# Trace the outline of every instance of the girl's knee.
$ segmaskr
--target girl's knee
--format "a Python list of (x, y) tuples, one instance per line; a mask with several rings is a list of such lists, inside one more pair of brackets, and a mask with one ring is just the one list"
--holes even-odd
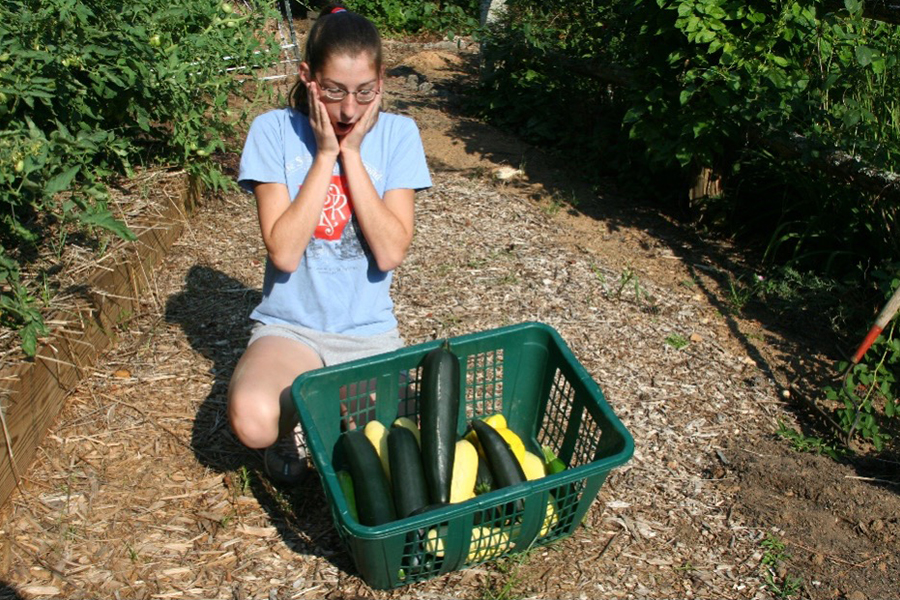
[(245, 395), (232, 394), (229, 396), (228, 413), (229, 422), (232, 431), (245, 446), (256, 449), (266, 448), (277, 440), (279, 430), (278, 425), (280, 411), (276, 401), (273, 406), (271, 400)]

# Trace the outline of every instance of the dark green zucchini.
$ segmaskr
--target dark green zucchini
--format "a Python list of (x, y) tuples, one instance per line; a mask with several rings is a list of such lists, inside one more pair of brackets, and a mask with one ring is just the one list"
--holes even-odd
[[(502, 527), (504, 520), (503, 506), (491, 506), (486, 509), (476, 511), (473, 515), (473, 525), (477, 526), (481, 525), (491, 527)], [(476, 495), (487, 493), (495, 489), (494, 481), (485, 456), (479, 455), (476, 483), (475, 490)]]
[(506, 441), (493, 427), (479, 419), (474, 419), (471, 424), (476, 433), (494, 480), (494, 489), (499, 489), (526, 481), (526, 477), (522, 468)]
[(492, 491), (494, 488), (494, 483), (490, 468), (485, 457), (479, 455), (475, 488), (476, 495), (478, 495)]
[(413, 512), (408, 516), (416, 516), (435, 510), (448, 506), (449, 506), (449, 503), (432, 503), (421, 507)]
[[(424, 528), (419, 529), (408, 532), (405, 539), (404, 558), (403, 564), (408, 569), (410, 574), (429, 573), (435, 573), (440, 569), (444, 558), (439, 558), (427, 553), (425, 546), (428, 530)], [(446, 503), (433, 503), (421, 507), (408, 516), (416, 516), (450, 505)]]
[(395, 426), (390, 429), (387, 440), (393, 496), (397, 516), (401, 519), (408, 516), (418, 509), (429, 504), (429, 499), (419, 445), (413, 432), (403, 426)]
[[(505, 439), (489, 424), (479, 419), (475, 419), (471, 423), (481, 446), (493, 478), (493, 489), (495, 490), (527, 481), (523, 469)], [(477, 520), (497, 523), (504, 522), (516, 514), (520, 514), (524, 508), (524, 501), (520, 499), (514, 502), (508, 503), (504, 507), (496, 506), (493, 511), (488, 511)]]
[(352, 479), (359, 521), (362, 525), (375, 526), (395, 520), (396, 516), (394, 505), (391, 495), (391, 489), (378, 455), (374, 447), (361, 429), (355, 429), (341, 434), (344, 456), (349, 466), (349, 471)]
[(442, 346), (429, 352), (423, 360), (420, 405), (420, 429), (423, 464), (430, 500), (434, 503), (445, 503), (449, 502), (456, 443), (460, 401), (460, 365), (458, 357), (449, 349), (449, 344), (445, 342)]

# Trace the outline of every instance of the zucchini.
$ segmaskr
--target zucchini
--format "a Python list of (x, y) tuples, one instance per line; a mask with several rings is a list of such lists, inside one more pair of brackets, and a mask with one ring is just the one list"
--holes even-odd
[[(405, 540), (406, 544), (404, 550), (404, 562), (413, 574), (421, 572), (436, 572), (442, 567), (443, 557), (438, 558), (426, 552), (425, 546), (429, 531), (424, 528), (419, 529), (408, 532)], [(435, 503), (420, 507), (409, 516), (417, 516), (433, 510), (437, 510), (448, 505), (443, 503)]]
[(478, 459), (477, 474), (475, 486), (475, 493), (478, 495), (492, 491), (494, 488), (494, 483), (493, 478), (486, 460), (483, 456), (479, 456)]
[(417, 441), (417, 444), (421, 445), (420, 432), (418, 427), (415, 421), (408, 417), (399, 417), (392, 423), (392, 427), (404, 427), (410, 430), (414, 434)]
[(449, 505), (448, 503), (431, 503), (416, 510), (408, 516), (418, 516), (427, 512), (440, 509), (445, 507)]
[(355, 429), (341, 434), (341, 441), (345, 458), (348, 464), (354, 490), (359, 521), (362, 525), (373, 526), (380, 525), (395, 520), (396, 516), (389, 483), (385, 474), (378, 455), (374, 447), (361, 429)]
[(397, 517), (402, 519), (428, 504), (429, 500), (422, 461), (415, 435), (407, 428), (400, 426), (395, 426), (390, 429), (387, 440), (388, 455), (389, 456), (393, 496)]
[(476, 434), (484, 453), (494, 479), (495, 489), (511, 486), (526, 481), (526, 477), (519, 462), (505, 439), (493, 427), (481, 420), (472, 420), (472, 427)]
[(336, 473), (336, 475), (347, 504), (349, 513), (353, 519), (358, 521), (358, 515), (356, 507), (355, 494), (352, 479), (348, 471), (341, 470)]
[(457, 433), (460, 401), (460, 365), (458, 357), (449, 349), (449, 344), (445, 342), (442, 346), (427, 353), (422, 364), (422, 386), (420, 402), (420, 429), (423, 464), (430, 498), (433, 503), (445, 503), (449, 502)]
[(517, 460), (524, 470), (526, 448), (523, 441), (515, 432), (507, 428), (500, 428), (492, 424), (488, 421), (484, 421), (493, 427), (502, 438), (506, 441)]
[[(494, 481), (494, 489), (499, 489), (527, 481), (521, 465), (507, 442), (493, 427), (483, 421), (475, 420), (471, 424), (479, 440)], [(507, 503), (504, 508), (498, 507), (493, 511), (488, 511), (478, 520), (498, 522), (511, 517), (515, 514), (521, 513), (524, 509), (524, 500), (520, 499), (514, 502)]]

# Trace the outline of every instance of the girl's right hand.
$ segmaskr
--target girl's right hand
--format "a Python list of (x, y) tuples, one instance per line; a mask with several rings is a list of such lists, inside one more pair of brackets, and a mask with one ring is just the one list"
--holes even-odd
[(315, 135), (317, 146), (317, 152), (337, 156), (340, 151), (340, 146), (326, 109), (324, 105), (319, 98), (319, 89), (316, 82), (312, 80), (307, 86), (307, 93), (309, 108), (309, 121)]

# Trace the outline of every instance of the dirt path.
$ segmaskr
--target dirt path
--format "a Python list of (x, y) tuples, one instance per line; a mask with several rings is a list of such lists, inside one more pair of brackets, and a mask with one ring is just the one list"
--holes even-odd
[[(443, 597), (466, 598), (754, 598), (785, 597), (873, 599), (895, 597), (900, 585), (900, 504), (895, 483), (815, 455), (794, 453), (775, 433), (781, 420), (793, 425), (797, 418), (781, 394), (784, 385), (817, 365), (805, 337), (775, 333), (776, 323), (738, 319), (728, 308), (726, 275), (738, 265), (727, 251), (699, 239), (610, 187), (585, 190), (534, 149), (475, 122), (454, 115), (454, 90), (470, 81), (473, 55), (439, 46), (388, 44), (391, 109), (414, 116), (422, 131), (436, 186), (418, 197), (416, 237), (407, 262), (398, 270), (394, 292), (403, 335), (410, 344), (534, 319), (557, 328), (636, 439), (634, 459), (611, 474), (583, 525), (571, 537), (551, 547), (390, 592), (373, 592), (358, 578), (336, 535), (317, 480), (289, 495), (271, 487), (259, 473), (259, 456), (242, 448), (229, 433), (224, 417), (225, 388), (248, 336), (247, 314), (259, 298), (264, 255), (251, 198), (237, 192), (203, 205), (157, 275), (142, 316), (76, 391), (48, 436), (25, 482), (6, 507), (0, 531), (0, 597), (133, 598), (198, 598)], [(503, 183), (492, 175), (499, 166), (524, 167), (523, 177)]]

